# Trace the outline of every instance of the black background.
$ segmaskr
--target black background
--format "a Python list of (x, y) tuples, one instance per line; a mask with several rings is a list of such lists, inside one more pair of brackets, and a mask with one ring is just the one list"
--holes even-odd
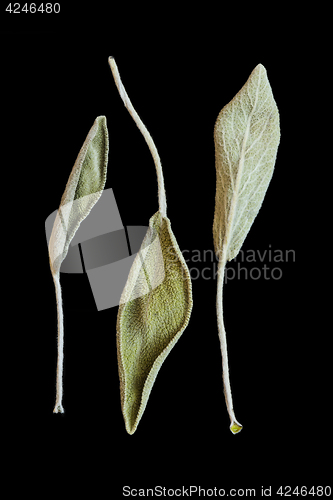
[[(262, 207), (244, 244), (243, 250), (294, 250), (297, 255), (295, 130), (297, 99), (293, 90), (302, 71), (298, 39), (291, 37), (287, 18), (280, 25), (265, 21), (256, 27), (249, 15), (198, 9), (190, 12), (143, 9), (120, 14), (114, 9), (102, 10), (97, 4), (84, 11), (62, 9), (60, 17), (5, 16), (2, 28), (4, 101), (8, 106), (5, 116), (5, 154), (11, 160), (3, 175), (10, 174), (14, 204), (21, 213), (19, 219), (11, 218), (16, 245), (10, 257), (20, 264), (9, 299), (17, 305), (19, 296), (24, 297), (21, 307), (13, 313), (14, 331), (9, 343), (10, 366), (5, 386), (12, 421), (18, 419), (9, 467), (32, 461), (35, 473), (29, 475), (27, 487), (43, 489), (40, 473), (52, 481), (52, 489), (75, 492), (80, 488), (96, 497), (115, 492), (120, 498), (123, 486), (145, 488), (160, 485), (169, 488), (193, 485), (209, 488), (256, 488), (258, 497), (262, 486), (328, 484), (328, 469), (322, 464), (325, 442), (318, 436), (319, 428), (325, 427), (325, 399), (319, 394), (325, 371), (311, 372), (316, 351), (305, 328), (300, 326), (296, 262), (266, 263), (270, 268), (280, 266), (283, 274), (280, 280), (232, 280), (225, 286), (224, 309), (235, 414), (245, 428), (237, 436), (232, 435), (223, 394), (221, 360), (215, 313), (216, 279), (193, 279), (193, 310), (190, 323), (160, 370), (138, 429), (131, 437), (126, 432), (121, 413), (115, 336), (117, 308), (97, 312), (86, 276), (62, 275), (65, 324), (64, 415), (54, 415), (56, 359), (56, 306), (44, 230), (45, 218), (57, 208), (75, 159), (96, 116), (106, 115), (110, 141), (109, 162), (106, 188), (113, 188), (124, 225), (145, 225), (158, 209), (155, 168), (146, 143), (121, 102), (108, 65), (108, 55), (114, 56), (132, 103), (154, 139), (162, 161), (168, 205), (168, 215), (181, 250), (213, 250), (212, 231), (215, 196), (215, 178), (213, 128), (218, 113), (235, 95), (258, 63), (264, 64), (280, 111), (281, 137), (275, 172)], [(189, 263), (189, 267), (216, 267), (215, 261)], [(242, 263), (250, 269), (264, 264)]]

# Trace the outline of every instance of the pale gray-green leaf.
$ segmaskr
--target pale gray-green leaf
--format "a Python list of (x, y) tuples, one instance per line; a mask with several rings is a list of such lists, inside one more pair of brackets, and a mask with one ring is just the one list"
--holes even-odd
[(221, 111), (217, 119), (214, 132), (216, 167), (216, 200), (213, 230), (215, 252), (220, 259), (222, 251), (225, 259), (230, 260), (237, 255), (260, 208), (272, 176), (280, 138), (279, 115), (264, 66), (259, 64), (252, 72), (247, 82), (232, 100)]

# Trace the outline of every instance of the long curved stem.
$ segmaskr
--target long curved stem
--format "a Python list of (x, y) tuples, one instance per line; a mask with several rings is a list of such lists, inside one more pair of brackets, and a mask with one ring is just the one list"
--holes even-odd
[(233, 403), (230, 383), (228, 361), (227, 346), (226, 333), (223, 320), (223, 285), (226, 261), (227, 260), (223, 257), (218, 263), (217, 284), (217, 296), (216, 303), (217, 315), (218, 331), (220, 342), (222, 358), (223, 382), (224, 386), (224, 390), (227, 408), (231, 423), (230, 426), (230, 430), (235, 434), (239, 432), (242, 428), (242, 426), (236, 419), (233, 407)]
[(63, 385), (62, 381), (63, 377), (63, 352), (64, 336), (63, 319), (62, 296), (60, 282), (59, 278), (59, 274), (53, 274), (53, 278), (55, 286), (57, 307), (58, 325), (58, 346), (57, 369), (56, 394), (56, 401), (53, 413), (64, 413), (64, 409), (62, 405)]
[(166, 218), (166, 197), (165, 193), (163, 173), (160, 158), (157, 149), (151, 136), (135, 110), (129, 98), (121, 80), (119, 72), (114, 58), (111, 55), (108, 60), (117, 88), (126, 108), (129, 112), (138, 127), (145, 139), (152, 155), (155, 164), (157, 176), (158, 186), (159, 210), (162, 216)]

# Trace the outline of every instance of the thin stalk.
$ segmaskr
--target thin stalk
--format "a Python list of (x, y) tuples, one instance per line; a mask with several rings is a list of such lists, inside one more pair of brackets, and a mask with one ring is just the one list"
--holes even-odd
[(239, 432), (242, 428), (242, 426), (236, 419), (233, 407), (232, 393), (230, 384), (228, 360), (227, 347), (226, 333), (223, 318), (223, 287), (226, 259), (222, 254), (222, 259), (218, 261), (217, 286), (217, 297), (216, 301), (217, 317), (218, 331), (221, 349), (224, 391), (228, 414), (231, 422), (230, 427), (231, 432), (235, 434)]
[(63, 387), (63, 350), (64, 338), (63, 317), (62, 296), (60, 282), (59, 277), (59, 273), (53, 274), (53, 278), (55, 286), (57, 307), (58, 325), (58, 347), (57, 368), (56, 391), (56, 401), (53, 413), (64, 413), (64, 409), (62, 405)]
[(129, 98), (121, 80), (119, 72), (114, 58), (111, 55), (108, 60), (115, 82), (121, 98), (123, 100), (124, 104), (144, 137), (152, 155), (155, 164), (158, 184), (158, 190), (159, 210), (162, 216), (166, 218), (166, 198), (162, 168), (160, 158), (157, 149), (151, 136), (135, 110)]

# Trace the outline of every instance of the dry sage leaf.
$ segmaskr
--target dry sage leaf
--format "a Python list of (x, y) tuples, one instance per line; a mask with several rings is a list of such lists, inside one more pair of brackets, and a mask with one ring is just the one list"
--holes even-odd
[(148, 399), (160, 367), (188, 324), (192, 308), (192, 296), (190, 275), (187, 266), (171, 229), (170, 222), (166, 215), (166, 201), (161, 163), (154, 143), (146, 128), (135, 111), (122, 84), (115, 61), (111, 56), (109, 62), (117, 87), (125, 105), (145, 138), (154, 159), (158, 181), (159, 211), (150, 219), (148, 231), (132, 266), (128, 279), (121, 297), (117, 321), (117, 349), (122, 411), (127, 431), (130, 435), (134, 433), (146, 407)]
[(49, 242), (49, 250), (50, 266), (55, 286), (58, 316), (58, 349), (57, 372), (57, 392), (54, 413), (63, 412), (62, 399), (63, 389), (62, 385), (63, 369), (63, 316), (61, 291), (59, 274), (61, 265), (68, 252), (68, 248), (80, 224), (87, 216), (102, 194), (106, 180), (108, 156), (108, 134), (105, 116), (98, 116), (95, 121), (80, 151), (68, 180), (56, 217)]
[(242, 427), (235, 418), (230, 385), (225, 330), (223, 321), (222, 294), (225, 264), (236, 257), (261, 206), (273, 173), (280, 138), (279, 115), (264, 66), (259, 64), (252, 72), (247, 82), (234, 98), (221, 111), (217, 119), (214, 132), (216, 168), (216, 199), (213, 230), (215, 252), (218, 258), (217, 311), (218, 327), (221, 346), (224, 388), (227, 406), (231, 422), (230, 428), (233, 433), (239, 432)]
[(117, 322), (117, 341), (118, 361), (121, 391), (121, 402), (126, 428), (129, 434), (133, 434), (145, 409), (151, 390), (160, 367), (188, 324), (192, 307), (191, 282), (188, 270), (170, 226), (170, 220), (158, 212), (150, 219), (149, 228), (133, 266), (121, 298)]

